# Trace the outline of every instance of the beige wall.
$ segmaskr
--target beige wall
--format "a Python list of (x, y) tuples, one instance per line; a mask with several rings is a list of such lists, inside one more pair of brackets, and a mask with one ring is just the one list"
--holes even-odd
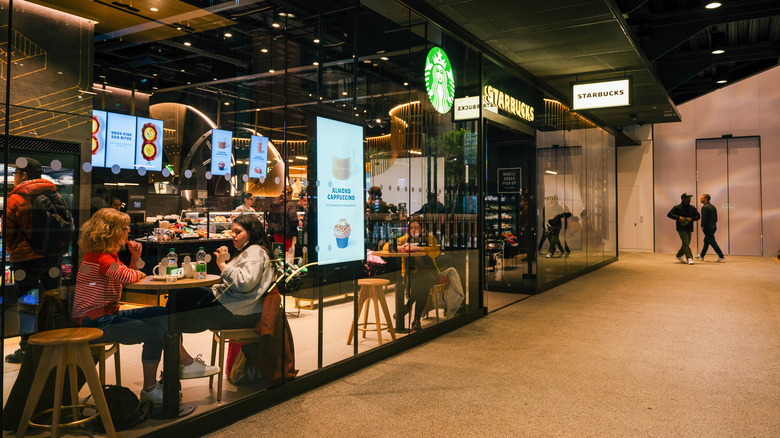
[[(774, 256), (780, 248), (780, 198), (776, 191), (780, 181), (780, 66), (768, 71), (713, 92), (693, 101), (677, 106), (683, 121), (679, 123), (661, 124), (654, 126), (653, 158), (654, 162), (654, 182), (655, 252), (672, 253), (679, 247), (679, 240), (674, 230), (674, 223), (665, 216), (671, 207), (680, 202), (680, 194), (684, 192), (695, 193), (696, 188), (695, 161), (696, 156), (695, 147), (696, 139), (717, 138), (729, 134), (735, 137), (760, 136), (761, 154), (761, 168), (755, 170), (761, 172), (762, 190), (763, 256)], [(646, 179), (638, 175), (639, 180)]]
[(620, 251), (633, 251), (652, 252), (654, 248), (653, 183), (653, 126), (646, 125), (641, 127), (637, 126), (632, 127), (626, 131), (642, 143), (638, 146), (617, 147), (618, 163), (618, 223)]

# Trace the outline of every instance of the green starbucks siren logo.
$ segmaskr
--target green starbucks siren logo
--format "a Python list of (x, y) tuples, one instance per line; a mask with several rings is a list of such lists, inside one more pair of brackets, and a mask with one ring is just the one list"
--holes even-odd
[(428, 53), (426, 58), (425, 79), (426, 89), (430, 100), (434, 108), (441, 113), (447, 113), (451, 108), (454, 101), (455, 85), (452, 67), (446, 54), (440, 47), (434, 47)]

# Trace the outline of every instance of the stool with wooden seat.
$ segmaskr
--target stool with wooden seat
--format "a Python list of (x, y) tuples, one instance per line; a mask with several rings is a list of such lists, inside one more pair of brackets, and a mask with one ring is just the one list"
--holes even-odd
[[(396, 334), (393, 326), (385, 297), (385, 290), (390, 281), (386, 279), (374, 278), (365, 278), (357, 280), (360, 287), (358, 295), (358, 321), (362, 310), (366, 301), (370, 300), (374, 303), (375, 322), (369, 322), (368, 317), (370, 309), (370, 304), (365, 306), (365, 315), (362, 323), (358, 322), (357, 330), (363, 332), (363, 339), (368, 331), (376, 331), (379, 345), (382, 345), (382, 330), (388, 330), (393, 340), (396, 340)], [(351, 344), (354, 335), (355, 321), (353, 320), (350, 329), (347, 344)], [(381, 322), (379, 310), (380, 304), (385, 318), (385, 323)], [(368, 328), (370, 324), (373, 328)]]
[(427, 316), (431, 310), (435, 310), (435, 315), (436, 323), (439, 323), (439, 296), (446, 290), (447, 286), (446, 284), (437, 284), (432, 286), (429, 292), (427, 299), (426, 306), (423, 313)]
[[(52, 436), (58, 436), (59, 427), (77, 426), (93, 418), (83, 419), (60, 425), (62, 394), (66, 370), (68, 371), (71, 396), (73, 403), (78, 401), (77, 367), (81, 368), (86, 378), (87, 384), (95, 402), (95, 406), (108, 436), (116, 436), (90, 348), (89, 341), (99, 338), (104, 334), (101, 329), (80, 327), (51, 330), (34, 334), (28, 339), (29, 344), (43, 346), (43, 352), (35, 374), (19, 425), (16, 436), (20, 438), (24, 436), (29, 426), (40, 427), (48, 427), (48, 425), (35, 424), (30, 421), (51, 370), (55, 368), (55, 389), (52, 413)], [(80, 405), (63, 406), (72, 409), (74, 419), (77, 419)]]
[(102, 386), (106, 384), (105, 376), (106, 359), (113, 356), (114, 361), (115, 377), (116, 385), (121, 386), (120, 346), (120, 343), (100, 343), (98, 344), (89, 344), (94, 356), (97, 356), (98, 362), (99, 377)]
[[(215, 366), (216, 352), (217, 344), (219, 347), (219, 363), (220, 371), (217, 376), (218, 382), (217, 402), (221, 401), (224, 374), (225, 370), (224, 366), (225, 344), (236, 343), (245, 343), (260, 342), (259, 334), (251, 329), (228, 329), (224, 330), (210, 330), (213, 334), (212, 342), (211, 365)], [(214, 374), (209, 377), (209, 387), (213, 387), (213, 382)]]

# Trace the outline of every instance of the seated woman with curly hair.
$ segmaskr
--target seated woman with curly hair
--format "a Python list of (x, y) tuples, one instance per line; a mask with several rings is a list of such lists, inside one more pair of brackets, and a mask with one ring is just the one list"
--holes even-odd
[[(155, 405), (162, 404), (162, 385), (157, 382), (156, 376), (163, 349), (163, 341), (167, 328), (167, 308), (159, 306), (125, 310), (119, 310), (119, 303), (124, 285), (138, 281), (146, 276), (138, 269), (142, 247), (140, 243), (127, 240), (130, 220), (128, 215), (112, 208), (101, 208), (81, 228), (78, 244), (86, 253), (78, 271), (71, 319), (78, 326), (103, 329), (103, 336), (92, 343), (143, 344), (142, 354), (143, 388), (140, 394), (141, 401), (149, 400)], [(194, 359), (182, 347), (180, 351), (182, 378), (208, 376), (219, 372), (219, 368), (210, 366), (198, 358)], [(117, 252), (125, 243), (131, 255), (130, 267), (126, 266), (117, 258)]]

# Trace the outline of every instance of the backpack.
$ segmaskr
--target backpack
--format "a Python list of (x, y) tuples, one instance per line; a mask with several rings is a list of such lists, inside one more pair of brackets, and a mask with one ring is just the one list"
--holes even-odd
[[(133, 391), (126, 387), (115, 385), (104, 385), (103, 391), (114, 428), (118, 431), (129, 429), (145, 421), (152, 414), (152, 401), (141, 403)], [(100, 432), (105, 432), (102, 422), (95, 422), (96, 429)]]
[(66, 253), (70, 247), (74, 230), (73, 220), (67, 205), (62, 197), (56, 191), (39, 195), (32, 201), (32, 232), (28, 242), (35, 253), (46, 256), (60, 256)]

